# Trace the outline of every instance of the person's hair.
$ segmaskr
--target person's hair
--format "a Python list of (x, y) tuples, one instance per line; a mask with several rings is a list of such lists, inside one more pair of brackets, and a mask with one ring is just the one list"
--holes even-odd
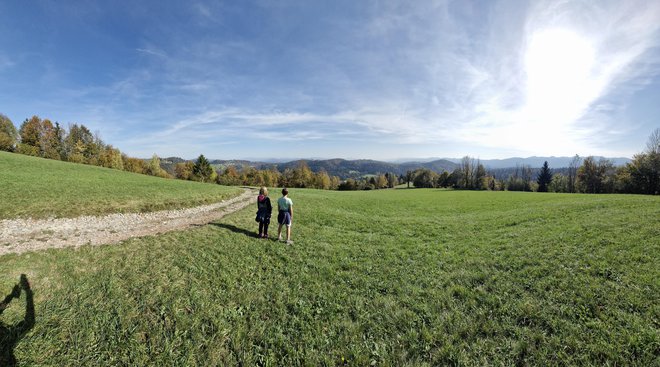
[(265, 187), (261, 187), (259, 191), (260, 196), (261, 195), (268, 196), (268, 189)]
[(288, 195), (288, 190), (285, 188), (283, 188), (282, 191), (282, 195), (284, 196)]

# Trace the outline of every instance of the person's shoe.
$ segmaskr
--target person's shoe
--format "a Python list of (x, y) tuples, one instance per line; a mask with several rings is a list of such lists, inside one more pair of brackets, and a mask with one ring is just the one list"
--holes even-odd
[(282, 237), (280, 235), (277, 240), (280, 241), (282, 241)]
[(286, 243), (288, 245), (293, 245), (294, 242), (291, 240), (287, 240)]

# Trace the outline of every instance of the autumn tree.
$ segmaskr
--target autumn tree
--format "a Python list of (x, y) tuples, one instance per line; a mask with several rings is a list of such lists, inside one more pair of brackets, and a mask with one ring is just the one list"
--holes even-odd
[(612, 171), (613, 165), (609, 160), (603, 159), (597, 162), (594, 157), (590, 156), (585, 158), (577, 173), (578, 182), (583, 192), (590, 193), (601, 193), (611, 191), (607, 189)]
[(125, 169), (124, 168), (124, 164), (121, 153), (118, 149), (114, 148), (110, 145), (105, 146), (99, 157), (99, 165), (103, 167), (121, 170)]
[(626, 165), (626, 173), (629, 177), (629, 190), (636, 193), (651, 194), (660, 194), (660, 127), (650, 135), (647, 144), (647, 149), (642, 153), (635, 155), (632, 161)]
[(385, 175), (384, 175), (381, 174), (376, 177), (376, 183), (375, 185), (377, 189), (381, 189), (389, 187), (388, 186), (388, 181)]
[(189, 161), (178, 163), (177, 163), (174, 168), (175, 174), (176, 179), (189, 180), (192, 178), (193, 173), (194, 163)]
[(304, 188), (312, 185), (313, 179), (312, 181), (313, 173), (305, 161), (304, 160), (299, 162), (298, 166), (293, 170), (291, 180), (292, 181), (288, 184), (292, 187)]
[(165, 170), (161, 168), (160, 163), (160, 159), (155, 153), (146, 168), (145, 172), (146, 174), (158, 177), (165, 178), (169, 178), (169, 175)]
[(20, 142), (18, 149), (18, 153), (34, 156), (39, 156), (41, 128), (41, 119), (34, 115), (33, 117), (24, 121), (19, 130)]
[(389, 172), (385, 174), (385, 175), (387, 182), (387, 187), (390, 188), (394, 188), (398, 183), (398, 178), (394, 173), (390, 172)]
[(147, 166), (145, 161), (141, 159), (129, 157), (122, 153), (122, 159), (124, 170), (128, 172), (143, 174), (146, 174)]
[(13, 152), (16, 148), (19, 136), (17, 131), (14, 125), (10, 119), (6, 116), (4, 114), (0, 114), (0, 150), (5, 151)]
[(552, 180), (547, 189), (552, 192), (562, 193), (566, 193), (570, 192), (569, 186), (568, 177), (559, 173), (552, 175)]
[(340, 182), (341, 182), (339, 177), (337, 176), (331, 176), (330, 179), (331, 182), (330, 187), (331, 190), (335, 190), (339, 188)]
[(237, 185), (241, 184), (240, 179), (240, 175), (237, 170), (235, 166), (229, 165), (222, 174), (218, 176), (217, 181), (218, 184), (230, 186)]
[(319, 189), (323, 189), (326, 190), (330, 189), (331, 184), (331, 180), (329, 175), (328, 174), (324, 169), (316, 174), (315, 175), (315, 187)]
[(49, 119), (44, 119), (41, 123), (40, 135), (39, 140), (39, 144), (40, 156), (44, 158), (59, 160), (61, 159), (60, 153), (58, 149), (60, 148), (60, 143), (57, 134), (61, 132), (56, 131), (55, 127)]

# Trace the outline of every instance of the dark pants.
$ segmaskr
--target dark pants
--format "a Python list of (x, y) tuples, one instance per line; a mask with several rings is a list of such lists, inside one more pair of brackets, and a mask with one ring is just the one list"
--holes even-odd
[(259, 224), (259, 232), (260, 236), (262, 234), (267, 235), (268, 233), (268, 231), (269, 221), (260, 221)]

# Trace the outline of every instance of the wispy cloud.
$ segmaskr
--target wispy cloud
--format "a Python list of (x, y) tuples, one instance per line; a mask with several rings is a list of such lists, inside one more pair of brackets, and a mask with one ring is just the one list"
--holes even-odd
[(136, 48), (136, 51), (147, 54), (161, 57), (166, 58), (167, 56), (164, 52), (150, 49)]
[[(600, 3), (591, 6), (573, 2), (540, 2), (527, 10), (517, 22), (505, 14), (515, 14), (509, 6), (489, 14), (487, 34), (507, 38), (509, 42), (473, 42), (474, 34), (462, 24), (456, 15), (445, 18), (447, 23), (431, 29), (443, 33), (439, 28), (449, 26), (456, 27), (453, 35), (434, 47), (412, 47), (405, 50), (411, 60), (422, 60), (428, 71), (422, 83), (416, 78), (412, 85), (404, 79), (398, 87), (408, 95), (400, 95), (394, 103), (404, 101), (408, 106), (405, 129), (384, 129), (382, 133), (397, 132), (404, 142), (444, 142), (457, 139), (469, 146), (483, 146), (515, 150), (528, 154), (565, 154), (594, 151), (606, 152), (606, 140), (617, 136), (606, 132), (625, 131), (625, 127), (597, 112), (610, 95), (626, 90), (630, 93), (658, 74), (658, 61), (649, 60), (650, 53), (659, 46), (660, 4), (651, 2), (614, 3), (603, 9)], [(543, 107), (535, 106), (530, 94), (529, 73), (525, 60), (533, 36), (547, 30), (559, 30), (573, 33), (585, 39), (595, 51), (593, 63), (585, 76), (584, 85), (576, 85), (576, 81), (567, 79), (553, 94), (544, 93)], [(412, 42), (433, 39), (426, 34), (418, 35), (418, 25), (425, 20), (415, 13), (380, 18), (372, 25), (373, 33), (386, 36), (390, 32), (402, 32)], [(382, 120), (367, 117), (360, 120), (375, 127), (383, 126)], [(516, 22), (521, 27), (499, 35), (498, 29), (505, 29)], [(385, 120), (385, 125), (393, 125), (396, 114)], [(421, 104), (429, 94), (427, 107)], [(571, 61), (571, 55), (563, 55), (564, 59)], [(568, 49), (562, 52), (576, 52)]]
[[(47, 56), (17, 61), (16, 55), (43, 50), (38, 47), (0, 56), (0, 71), (30, 65), (31, 74), (40, 79), (38, 94), (26, 91), (16, 101), (32, 96), (31, 105), (65, 116), (64, 120), (82, 122), (100, 130), (107, 139), (134, 155), (158, 148), (185, 153), (229, 154), (221, 148), (226, 145), (236, 157), (252, 153), (252, 141), (258, 141), (265, 151), (280, 146), (282, 141), (318, 157), (316, 149), (326, 149), (333, 157), (350, 150), (353, 156), (378, 157), (396, 150), (415, 149), (425, 155), (487, 154), (491, 157), (540, 154), (617, 154), (610, 143), (624, 140), (640, 129), (626, 113), (634, 95), (656, 83), (660, 68), (660, 2), (635, 0), (623, 2), (536, 1), (531, 3), (512, 1), (370, 1), (350, 2), (337, 6), (315, 2), (269, 1), (222, 3), (201, 0), (185, 3), (164, 1), (155, 7), (142, 4), (110, 21), (122, 29), (109, 30), (97, 24), (103, 16), (116, 16), (98, 1), (69, 16), (69, 6), (47, 6), (49, 15), (57, 14), (74, 32), (80, 27), (104, 44), (79, 58), (94, 57), (98, 62), (81, 63), (73, 56), (65, 62)], [(68, 30), (59, 28), (59, 33), (47, 38), (54, 48), (68, 40), (58, 38)], [(25, 84), (16, 78), (11, 85)], [(623, 153), (632, 153), (629, 143)], [(553, 46), (556, 52), (544, 55)]]

